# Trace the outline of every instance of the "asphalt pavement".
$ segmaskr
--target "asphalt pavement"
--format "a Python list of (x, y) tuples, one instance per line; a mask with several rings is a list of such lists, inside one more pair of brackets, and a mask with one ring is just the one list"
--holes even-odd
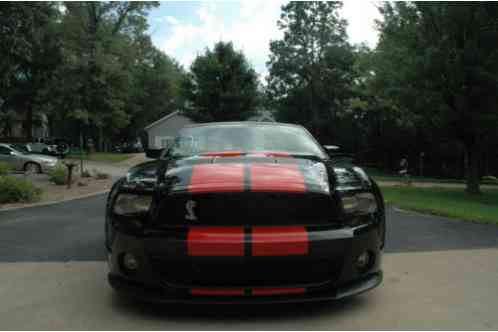
[(94, 197), (47, 206), (0, 212), (0, 329), (292, 329), (498, 329), (496, 310), (498, 306), (498, 227), (452, 220), (403, 211), (390, 208), (387, 215), (388, 231), (383, 265), (386, 278), (381, 287), (363, 295), (343, 301), (299, 305), (243, 306), (170, 306), (143, 304), (122, 299), (107, 286), (104, 241), (104, 218), (105, 194)]

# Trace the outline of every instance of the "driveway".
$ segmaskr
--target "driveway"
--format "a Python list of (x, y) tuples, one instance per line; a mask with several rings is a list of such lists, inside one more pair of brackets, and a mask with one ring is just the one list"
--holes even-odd
[(495, 311), (498, 306), (498, 227), (455, 221), (392, 209), (388, 210), (388, 228), (386, 252), (383, 263), (385, 275), (384, 283), (374, 291), (345, 301), (301, 305), (259, 306), (170, 306), (142, 304), (123, 300), (115, 295), (107, 284), (103, 231), (104, 195), (55, 205), (0, 213), (0, 322), (3, 329), (251, 329), (498, 329), (498, 318)]

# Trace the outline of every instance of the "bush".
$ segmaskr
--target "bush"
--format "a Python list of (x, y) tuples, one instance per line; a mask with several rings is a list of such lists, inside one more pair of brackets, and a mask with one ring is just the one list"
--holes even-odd
[(31, 202), (38, 201), (42, 193), (41, 189), (36, 187), (30, 182), (24, 179), (20, 179), (10, 176), (0, 176), (0, 203)]
[(57, 185), (63, 185), (67, 184), (67, 176), (68, 172), (66, 167), (59, 165), (51, 171), (50, 170), (49, 176), (49, 180)]
[(8, 175), (12, 170), (11, 166), (10, 165), (6, 163), (0, 162), (0, 176)]

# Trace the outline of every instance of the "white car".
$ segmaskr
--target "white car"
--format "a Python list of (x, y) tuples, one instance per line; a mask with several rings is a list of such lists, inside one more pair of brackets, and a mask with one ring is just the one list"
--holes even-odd
[(26, 148), (32, 153), (44, 154), (49, 155), (54, 155), (57, 153), (56, 148), (56, 146), (52, 145), (48, 145), (44, 143), (38, 142), (34, 142), (36, 143), (30, 143), (26, 144)]

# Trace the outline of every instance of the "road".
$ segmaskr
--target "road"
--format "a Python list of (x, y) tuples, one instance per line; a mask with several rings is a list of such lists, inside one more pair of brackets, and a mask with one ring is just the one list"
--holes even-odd
[(103, 216), (105, 195), (48, 206), (11, 211), (0, 213), (0, 328), (7, 329), (257, 329), (498, 329), (496, 310), (498, 306), (498, 226), (474, 224), (390, 209), (388, 213), (388, 229), (384, 263), (385, 280), (382, 286), (371, 292), (345, 301), (301, 305), (261, 306), (169, 306), (142, 304), (124, 300), (114, 294), (106, 282), (105, 252), (103, 246)]

